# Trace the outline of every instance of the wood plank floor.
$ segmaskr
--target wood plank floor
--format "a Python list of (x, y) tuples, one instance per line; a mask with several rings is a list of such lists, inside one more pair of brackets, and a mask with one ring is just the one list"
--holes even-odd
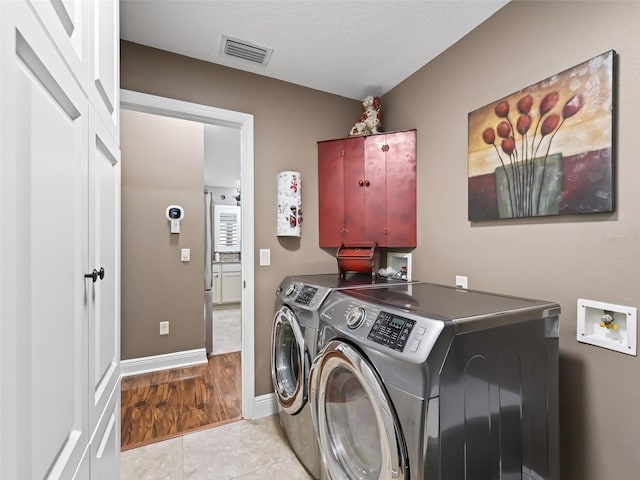
[(121, 395), (121, 447), (123, 451), (163, 440), (190, 432), (241, 419), (241, 374), (240, 351), (224, 354), (209, 356), (207, 364), (130, 376), (122, 378)]

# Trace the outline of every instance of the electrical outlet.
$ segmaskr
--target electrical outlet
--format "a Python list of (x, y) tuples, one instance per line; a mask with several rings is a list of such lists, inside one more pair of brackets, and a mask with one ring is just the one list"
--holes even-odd
[(455, 284), (457, 288), (466, 289), (468, 288), (468, 278), (469, 277), (465, 276), (456, 275), (455, 280)]
[(162, 335), (168, 335), (169, 333), (169, 322), (167, 321), (163, 321), (159, 323), (159, 334)]

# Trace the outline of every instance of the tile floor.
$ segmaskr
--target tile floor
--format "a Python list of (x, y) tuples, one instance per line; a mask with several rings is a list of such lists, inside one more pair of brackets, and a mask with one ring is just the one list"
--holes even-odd
[(278, 417), (275, 415), (255, 420), (244, 420), (186, 435), (158, 443), (122, 452), (121, 457), (121, 480), (261, 480), (265, 479), (312, 480), (312, 478), (299, 463), (282, 432), (278, 423)]
[(213, 333), (212, 354), (218, 354), (241, 351), (241, 308), (239, 304), (238, 305), (219, 307), (214, 308), (212, 330)]

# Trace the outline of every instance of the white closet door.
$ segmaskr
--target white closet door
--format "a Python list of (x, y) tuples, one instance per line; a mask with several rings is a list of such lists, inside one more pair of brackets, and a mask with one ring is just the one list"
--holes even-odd
[[(98, 423), (94, 435), (91, 440), (90, 451), (91, 452), (90, 475), (91, 480), (119, 480), (120, 476), (120, 393), (119, 382), (117, 382), (117, 388), (113, 391), (107, 406)], [(78, 476), (76, 480), (86, 480), (89, 476)]]
[(87, 315), (85, 299), (91, 283), (84, 278), (87, 266), (87, 114), (88, 103), (81, 89), (27, 4), (20, 2), (0, 2), (0, 100), (1, 200), (0, 211), (4, 211), (1, 238), (0, 323), (0, 409), (1, 441), (0, 477), (8, 479), (71, 479), (86, 450), (88, 441), (87, 378)]
[(92, 104), (101, 117), (114, 139), (119, 143), (119, 52), (119, 0), (96, 0), (91, 3), (90, 25), (91, 37), (89, 97)]
[(98, 417), (104, 409), (120, 375), (120, 329), (119, 267), (120, 221), (120, 151), (107, 129), (93, 111), (90, 118), (89, 153), (89, 258), (88, 267), (90, 271), (96, 270), (99, 274), (96, 281), (87, 281), (89, 309), (89, 380), (90, 394), (89, 419), (91, 430), (97, 425)]
[(89, 71), (88, 32), (89, 8), (92, 2), (85, 0), (28, 0), (32, 7), (51, 36), (58, 49), (82, 85), (86, 85)]

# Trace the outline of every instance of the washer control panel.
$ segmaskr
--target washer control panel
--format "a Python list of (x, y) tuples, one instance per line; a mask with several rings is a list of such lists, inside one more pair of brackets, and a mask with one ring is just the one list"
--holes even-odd
[(367, 337), (369, 339), (400, 352), (404, 350), (411, 332), (416, 323), (414, 320), (410, 320), (402, 317), (381, 311), (378, 315)]
[(344, 291), (332, 292), (320, 311), (320, 316), (325, 325), (335, 332), (336, 336), (351, 340), (357, 344), (378, 350), (396, 358), (413, 363), (421, 363), (425, 361), (444, 329), (444, 320), (422, 316), (415, 313), (399, 309), (389, 308), (380, 304), (362, 301), (354, 298)]

